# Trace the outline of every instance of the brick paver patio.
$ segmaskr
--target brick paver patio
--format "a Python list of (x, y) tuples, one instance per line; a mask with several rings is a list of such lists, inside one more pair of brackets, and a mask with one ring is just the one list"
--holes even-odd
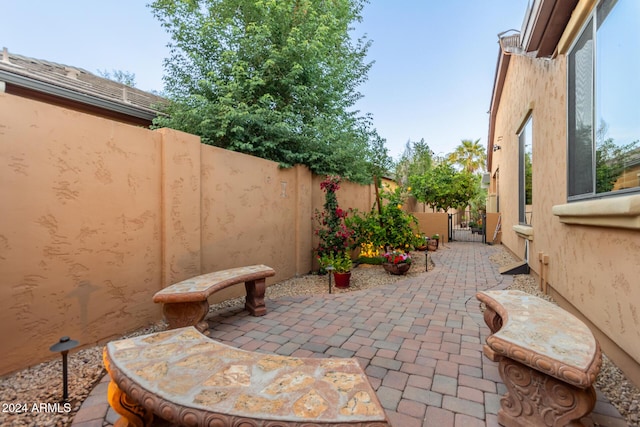
[[(512, 276), (502, 276), (488, 257), (499, 248), (477, 243), (450, 243), (433, 254), (436, 269), (394, 284), (357, 292), (308, 297), (293, 297), (267, 301), (268, 313), (262, 317), (252, 317), (240, 309), (229, 310), (209, 319), (211, 338), (247, 350), (303, 357), (357, 357), (364, 368), (392, 424), (399, 427), (416, 427), (425, 426), (450, 427), (497, 426), (497, 413), (505, 388), (499, 376), (496, 364), (483, 357), (482, 344), (490, 332), (484, 323), (475, 295), (478, 290), (507, 288), (512, 282)], [(80, 409), (73, 423), (74, 427), (111, 426), (118, 417), (108, 406), (106, 400), (107, 378), (103, 378)], [(628, 426), (620, 414), (599, 392), (594, 413), (582, 421), (588, 426), (597, 425), (615, 427)]]

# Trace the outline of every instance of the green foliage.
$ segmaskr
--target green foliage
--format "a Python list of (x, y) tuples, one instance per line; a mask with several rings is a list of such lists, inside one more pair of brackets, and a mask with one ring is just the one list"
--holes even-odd
[(609, 138), (597, 145), (596, 156), (596, 193), (602, 193), (612, 191), (615, 184), (625, 170), (625, 163), (633, 159), (635, 153), (636, 158), (640, 159), (640, 152), (638, 148), (639, 141), (635, 141), (625, 145), (616, 145), (613, 139)]
[(484, 170), (486, 163), (486, 152), (484, 148), (480, 143), (480, 138), (474, 141), (468, 140), (462, 140), (460, 145), (456, 147), (456, 150), (448, 156), (448, 161), (451, 163), (456, 164), (462, 167), (462, 169), (470, 173), (474, 173), (479, 170)]
[(131, 87), (136, 87), (135, 77), (135, 73), (127, 72), (129, 71), (113, 70), (111, 73), (107, 70), (98, 70), (97, 71), (100, 76), (107, 79), (120, 83), (124, 84)]
[(532, 152), (524, 152), (524, 165), (525, 177), (524, 181), (525, 185), (525, 205), (532, 205), (533, 176), (532, 178), (533, 171), (532, 166)]
[(478, 194), (480, 187), (480, 177), (472, 173), (465, 170), (461, 171), (456, 171), (450, 163), (442, 162), (422, 175), (413, 175), (409, 177), (410, 183), (412, 188), (411, 192), (418, 201), (426, 203), (432, 206), (436, 211), (441, 210), (446, 211), (451, 208), (460, 208), (466, 206)]
[(400, 187), (393, 191), (382, 191), (382, 197), (385, 201), (381, 208), (381, 212), (374, 209), (367, 213), (362, 214), (356, 211), (347, 221), (349, 227), (353, 229), (355, 246), (370, 243), (377, 247), (385, 247), (411, 249), (418, 245), (418, 226), (416, 218), (412, 215), (402, 210), (402, 204), (407, 195)]
[(372, 265), (380, 265), (386, 261), (385, 257), (380, 256), (372, 257), (359, 256), (357, 260), (358, 263)]
[(365, 81), (372, 63), (366, 62), (366, 54), (371, 42), (364, 37), (354, 41), (349, 33), (351, 23), (361, 21), (361, 12), (367, 0), (156, 0), (151, 5), (154, 14), (171, 35), (171, 57), (165, 61), (165, 91), (172, 102), (167, 111), (168, 116), (159, 118), (154, 122), (157, 127), (165, 126), (199, 135), (205, 143), (273, 160), (286, 167), (296, 164), (306, 164), (315, 173), (324, 175), (335, 174), (356, 182), (370, 182), (372, 157), (377, 157), (378, 137), (372, 127), (370, 117), (361, 115), (352, 108), (361, 95), (356, 88)]
[(404, 152), (396, 165), (395, 170), (396, 181), (406, 186), (409, 182), (409, 177), (415, 175), (421, 175), (427, 172), (432, 167), (433, 161), (433, 156), (430, 148), (423, 138), (419, 142), (411, 141), (407, 141)]
[(326, 254), (320, 257), (319, 262), (321, 269), (326, 271), (326, 267), (332, 266), (334, 270), (332, 271), (339, 273), (345, 273), (350, 271), (352, 266), (352, 260), (346, 252), (342, 252), (337, 254), (331, 253)]
[(341, 209), (338, 204), (336, 193), (340, 187), (341, 178), (337, 176), (329, 176), (319, 185), (325, 193), (324, 211), (315, 211), (315, 217), (318, 227), (314, 233), (319, 236), (319, 244), (316, 251), (320, 259), (327, 256), (335, 257), (344, 254), (349, 247), (349, 242), (353, 232), (346, 224), (347, 212)]

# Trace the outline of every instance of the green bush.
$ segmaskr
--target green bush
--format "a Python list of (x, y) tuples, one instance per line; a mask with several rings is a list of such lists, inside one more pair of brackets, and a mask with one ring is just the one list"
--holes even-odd
[(361, 256), (355, 261), (360, 264), (376, 265), (380, 265), (385, 262), (385, 258), (381, 256), (373, 257), (367, 257)]
[(352, 238), (355, 247), (363, 244), (372, 243), (375, 247), (413, 249), (420, 244), (417, 220), (414, 216), (402, 210), (402, 204), (406, 194), (400, 187), (393, 191), (383, 191), (381, 196), (384, 202), (379, 209), (373, 208), (369, 213), (361, 213), (356, 210), (351, 217), (347, 219), (347, 227), (354, 231)]
[(352, 266), (352, 261), (346, 252), (336, 254), (330, 253), (320, 256), (319, 261), (321, 269), (325, 271), (327, 267), (332, 266), (335, 272), (341, 273), (345, 273), (350, 271)]

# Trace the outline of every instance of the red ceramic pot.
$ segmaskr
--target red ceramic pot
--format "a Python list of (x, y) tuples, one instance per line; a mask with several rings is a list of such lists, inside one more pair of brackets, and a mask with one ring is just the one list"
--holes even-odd
[(350, 282), (351, 272), (342, 273), (334, 272), (335, 286), (337, 288), (347, 288), (350, 286)]

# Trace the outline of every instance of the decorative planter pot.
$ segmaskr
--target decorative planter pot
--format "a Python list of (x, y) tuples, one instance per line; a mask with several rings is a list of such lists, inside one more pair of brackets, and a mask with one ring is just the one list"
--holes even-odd
[(437, 241), (433, 240), (435, 241), (430, 241), (428, 246), (428, 250), (431, 251), (436, 251), (438, 247)]
[(350, 282), (351, 272), (342, 273), (334, 272), (335, 286), (337, 288), (347, 288), (350, 286)]
[(410, 263), (403, 263), (397, 264), (387, 263), (383, 263), (383, 268), (388, 272), (394, 275), (404, 275), (410, 269), (411, 265)]

